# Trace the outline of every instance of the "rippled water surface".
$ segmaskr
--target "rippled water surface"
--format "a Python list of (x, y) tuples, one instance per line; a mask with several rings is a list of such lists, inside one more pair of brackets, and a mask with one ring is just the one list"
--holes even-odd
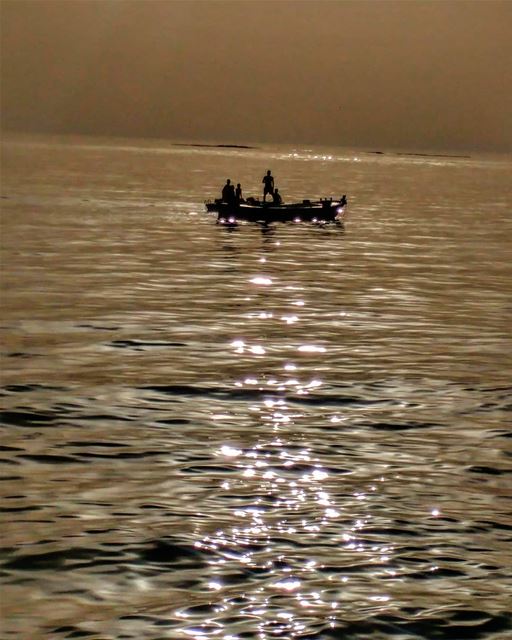
[[(512, 272), (511, 163), (503, 158), (450, 158), (372, 154), (335, 149), (177, 147), (168, 143), (130, 140), (15, 138), (3, 142), (2, 179), (2, 632), (5, 639), (129, 639), (242, 638), (444, 639), (512, 637), (512, 491), (510, 285)], [(348, 193), (349, 205), (345, 226), (290, 225), (221, 227), (204, 210), (203, 199), (216, 196), (226, 178), (242, 182), (246, 195), (259, 195), (261, 175), (270, 167), (286, 200)]]

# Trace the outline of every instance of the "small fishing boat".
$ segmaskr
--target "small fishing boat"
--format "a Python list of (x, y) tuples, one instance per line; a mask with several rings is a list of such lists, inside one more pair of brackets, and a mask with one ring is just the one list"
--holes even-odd
[(342, 221), (347, 203), (346, 195), (339, 199), (323, 199), (316, 201), (304, 200), (300, 203), (282, 204), (276, 204), (272, 202), (264, 202), (251, 198), (237, 204), (228, 203), (220, 199), (205, 202), (207, 211), (217, 213), (217, 222), (221, 224), (236, 224), (238, 220), (266, 223), (277, 222), (311, 222), (320, 224), (330, 222)]

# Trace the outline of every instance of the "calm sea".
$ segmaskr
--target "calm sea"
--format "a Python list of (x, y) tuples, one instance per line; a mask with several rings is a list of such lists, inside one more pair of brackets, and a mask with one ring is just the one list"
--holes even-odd
[[(2, 638), (32, 640), (75, 638), (152, 640), (211, 639), (510, 639), (512, 635), (512, 487), (511, 390), (512, 162), (505, 157), (427, 157), (321, 148), (265, 147), (246, 149), (177, 146), (159, 140), (5, 138), (2, 163), (2, 529)], [(262, 175), (270, 168), (285, 200), (349, 195), (348, 216), (343, 226), (290, 225), (222, 227), (204, 209), (204, 199), (218, 196), (226, 178), (242, 183), (245, 195), (260, 195)]]

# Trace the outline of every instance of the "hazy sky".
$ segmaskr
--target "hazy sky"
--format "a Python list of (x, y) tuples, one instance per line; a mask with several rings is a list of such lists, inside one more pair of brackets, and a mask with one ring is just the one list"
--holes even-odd
[(318, 143), (379, 149), (389, 147), (512, 151), (512, 0), (392, 0), (231, 0), (1, 0), (2, 125), (5, 130), (92, 133), (112, 135), (162, 137), (235, 143), (266, 142)]

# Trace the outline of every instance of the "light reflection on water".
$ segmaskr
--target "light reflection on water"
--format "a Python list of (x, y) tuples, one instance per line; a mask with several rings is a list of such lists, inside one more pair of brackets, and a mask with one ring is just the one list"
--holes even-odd
[[(3, 418), (2, 422), (4, 634), (6, 638), (161, 638), (504, 638), (512, 632), (510, 610), (510, 384), (509, 281), (510, 191), (506, 161), (431, 159), (283, 149), (227, 151), (178, 148), (150, 142), (101, 144), (80, 140), (82, 146), (5, 144), (3, 191)], [(246, 194), (270, 165), (289, 199), (348, 192), (351, 210), (345, 228), (302, 225), (217, 227), (201, 206), (229, 176), (242, 180)]]

